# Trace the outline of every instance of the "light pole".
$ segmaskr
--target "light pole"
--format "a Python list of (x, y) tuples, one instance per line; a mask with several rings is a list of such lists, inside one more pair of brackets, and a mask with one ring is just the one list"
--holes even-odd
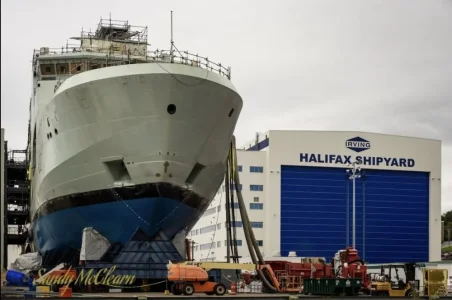
[(193, 240), (191, 240), (191, 249), (192, 251), (191, 256), (191, 260), (194, 261), (195, 261), (194, 257), (194, 253), (196, 242)]
[(360, 165), (361, 164), (356, 161), (355, 161), (351, 164), (346, 164), (348, 165), (346, 166), (351, 168), (346, 170), (348, 175), (349, 175), (349, 180), (352, 180), (352, 245), (355, 250), (356, 248), (356, 179), (361, 177), (361, 170)]

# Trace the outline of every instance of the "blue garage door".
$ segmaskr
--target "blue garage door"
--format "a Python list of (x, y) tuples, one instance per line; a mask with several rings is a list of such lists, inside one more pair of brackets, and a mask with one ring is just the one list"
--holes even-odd
[[(356, 245), (361, 257), (370, 263), (376, 263), (420, 261), (428, 261), (429, 173), (402, 171), (364, 170), (362, 177), (356, 180)], [(345, 169), (335, 168), (290, 166), (281, 166), (281, 253), (286, 256), (289, 251), (296, 251), (298, 256), (313, 256), (330, 258), (339, 250), (352, 244), (352, 182), (348, 179)]]

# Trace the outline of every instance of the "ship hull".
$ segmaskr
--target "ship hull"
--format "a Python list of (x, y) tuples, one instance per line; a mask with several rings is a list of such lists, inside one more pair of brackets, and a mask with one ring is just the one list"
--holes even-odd
[[(34, 116), (32, 120), (33, 128), (32, 170), (31, 236), (35, 251), (46, 252), (67, 247), (80, 248), (83, 229), (91, 226), (109, 239), (110, 243), (124, 243), (136, 229), (141, 228), (150, 238), (161, 230), (170, 239), (181, 239), (193, 226), (212, 200), (223, 180), (228, 147), (242, 106), (242, 100), (228, 79), (204, 69), (177, 64), (165, 64), (147, 63), (104, 68), (77, 74), (65, 80), (61, 85), (51, 80), (41, 81), (33, 103)], [(111, 191), (119, 191), (120, 200)], [(182, 200), (189, 193), (188, 200)], [(139, 214), (131, 212), (130, 207)]]
[[(107, 190), (93, 192), (88, 195), (72, 195), (58, 200), (58, 205), (53, 207), (49, 206), (39, 212), (40, 218), (35, 222), (33, 227), (35, 244), (43, 254), (54, 251), (60, 251), (71, 248), (80, 249), (82, 238), (81, 234), (86, 227), (92, 227), (109, 240), (110, 244), (119, 243), (125, 246), (136, 231), (141, 230), (151, 240), (157, 235), (165, 237), (176, 245), (183, 245), (185, 234), (179, 235), (180, 232), (184, 233), (195, 224), (201, 214), (201, 207), (206, 205), (208, 199), (201, 199), (189, 192), (185, 193), (175, 192), (178, 188), (165, 184), (158, 184), (136, 187), (134, 193), (123, 189)], [(163, 196), (157, 197), (157, 188)], [(138, 189), (142, 195), (137, 195)]]

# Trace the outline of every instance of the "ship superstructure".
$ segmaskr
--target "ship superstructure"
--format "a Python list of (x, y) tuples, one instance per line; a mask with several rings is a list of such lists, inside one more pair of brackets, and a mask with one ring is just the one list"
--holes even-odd
[(58, 49), (41, 48), (33, 53), (33, 93), (30, 105), (29, 152), (31, 189), (31, 224), (30, 237), (35, 251), (42, 252), (70, 248), (80, 249), (83, 228), (92, 227), (113, 243), (126, 243), (138, 229), (151, 239), (157, 235), (167, 237), (183, 255), (185, 237), (212, 200), (223, 180), (228, 147), (242, 107), (242, 99), (230, 81), (230, 69), (200, 56), (178, 51), (176, 47), (166, 51), (148, 51), (147, 27), (133, 27), (126, 22), (101, 19), (96, 32), (82, 32), (77, 46), (68, 45)]

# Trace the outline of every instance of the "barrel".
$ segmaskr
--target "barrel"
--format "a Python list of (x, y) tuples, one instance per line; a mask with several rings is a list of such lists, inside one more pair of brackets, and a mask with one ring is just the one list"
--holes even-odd
[(24, 273), (16, 271), (10, 270), (8, 270), (6, 274), (6, 280), (9, 285), (14, 286), (27, 286), (28, 284), (28, 279), (29, 279)]

